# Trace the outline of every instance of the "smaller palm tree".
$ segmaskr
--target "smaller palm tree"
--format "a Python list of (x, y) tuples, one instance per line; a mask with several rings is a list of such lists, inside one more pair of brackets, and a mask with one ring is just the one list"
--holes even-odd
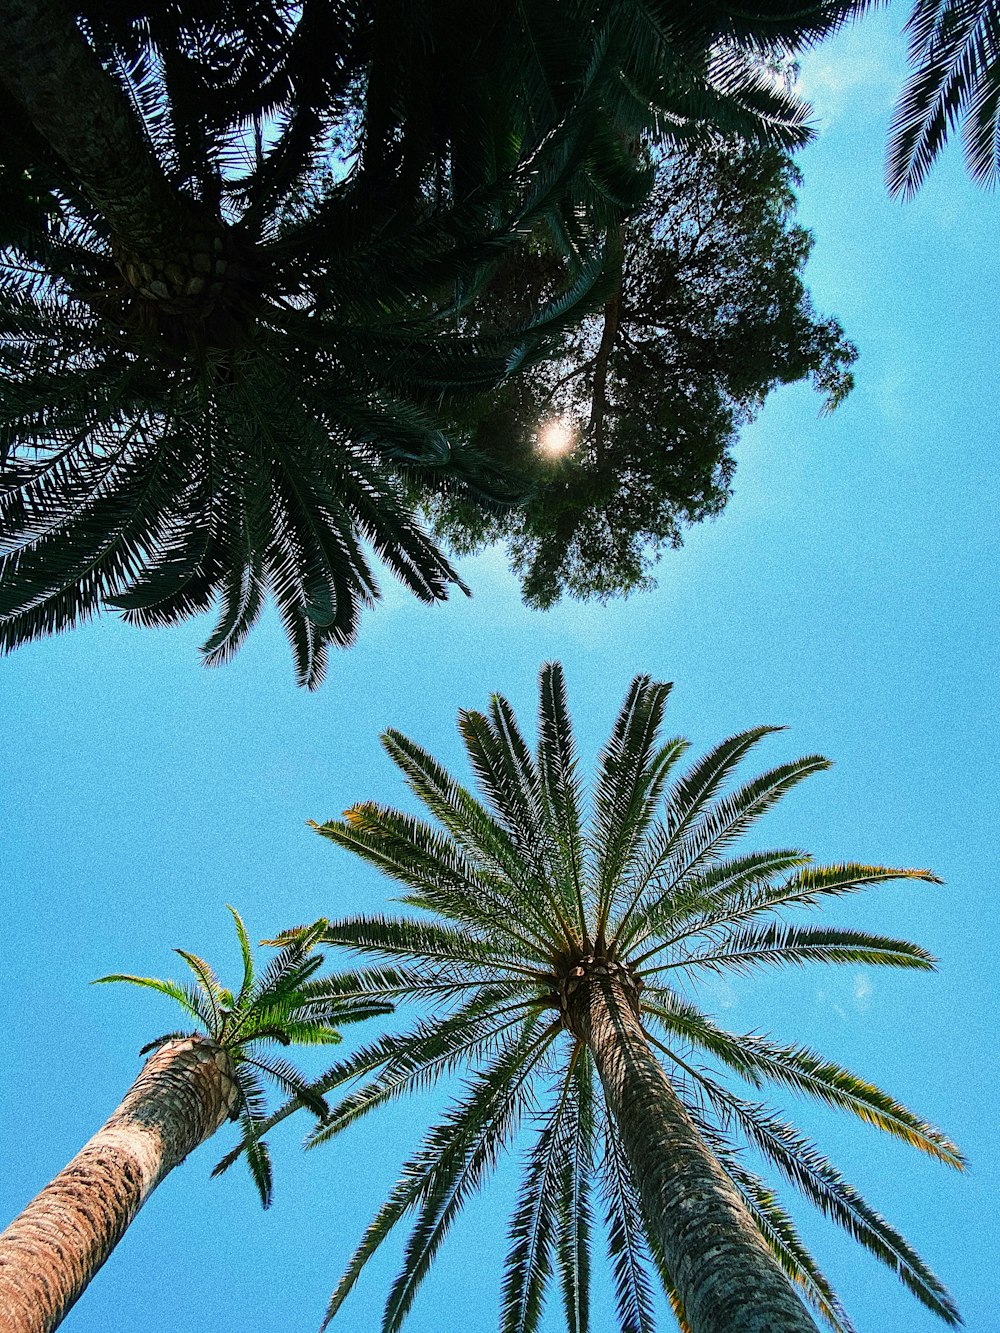
[(522, 1129), (533, 1129), (510, 1228), (501, 1317), (501, 1333), (537, 1333), (547, 1290), (559, 1285), (570, 1333), (587, 1333), (590, 1253), (602, 1212), (622, 1333), (653, 1333), (652, 1283), (659, 1279), (687, 1333), (803, 1333), (816, 1327), (793, 1288), (839, 1333), (852, 1327), (838, 1299), (769, 1184), (745, 1155), (748, 1148), (897, 1273), (919, 1300), (949, 1323), (959, 1322), (951, 1297), (915, 1251), (792, 1123), (754, 1094), (767, 1083), (818, 1098), (954, 1167), (963, 1160), (947, 1138), (875, 1085), (803, 1046), (725, 1030), (698, 1004), (701, 978), (816, 962), (928, 970), (934, 961), (916, 944), (856, 930), (794, 924), (787, 914), (888, 880), (935, 880), (929, 872), (850, 863), (820, 866), (796, 849), (732, 851), (732, 846), (777, 800), (828, 761), (812, 754), (730, 787), (732, 770), (773, 728), (758, 727), (726, 740), (674, 781), (669, 781), (687, 742), (658, 736), (669, 685), (636, 678), (603, 751), (589, 804), (578, 766), (561, 670), (551, 665), (542, 672), (537, 755), (532, 753), (506, 700), (495, 696), (488, 714), (461, 712), (460, 727), (485, 803), (478, 800), (414, 742), (390, 730), (383, 744), (436, 824), (369, 801), (317, 830), (407, 886), (404, 902), (420, 915), (357, 918), (329, 924), (321, 938), (371, 960), (349, 982), (365, 994), (421, 1007), (415, 1025), (358, 1051), (325, 1078), (322, 1090), (360, 1080), (311, 1136), (321, 1143), (371, 1110), (461, 1069), (468, 1075), (463, 1089), (411, 1159), (352, 1258), (329, 1307), (332, 1318), (377, 1247), (408, 1214), (415, 1217), (401, 1271), (389, 1294), (382, 1333), (397, 1333), (452, 1222)]
[(313, 949), (327, 923), (321, 921), (282, 949), (258, 976), (246, 930), (238, 913), (231, 907), (243, 960), (243, 981), (237, 994), (223, 987), (203, 958), (177, 949), (194, 974), (194, 984), (121, 974), (102, 977), (99, 982), (126, 982), (155, 990), (177, 1002), (200, 1031), (172, 1031), (154, 1039), (141, 1050), (153, 1054), (109, 1121), (0, 1235), (0, 1308), (4, 1333), (46, 1333), (56, 1328), (116, 1245), (150, 1193), (174, 1167), (228, 1119), (240, 1122), (242, 1145), (264, 1207), (272, 1197), (271, 1164), (262, 1133), (266, 1112), (264, 1081), (271, 1082), (322, 1118), (328, 1113), (324, 1100), (290, 1063), (267, 1050), (272, 1043), (322, 1045), (340, 1042), (337, 1026), (389, 1011), (386, 1003), (344, 995), (338, 978), (316, 979), (324, 957)]

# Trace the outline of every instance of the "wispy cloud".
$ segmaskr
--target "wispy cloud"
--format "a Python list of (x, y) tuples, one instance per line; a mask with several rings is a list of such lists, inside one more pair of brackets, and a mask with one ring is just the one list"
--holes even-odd
[[(828, 1010), (843, 1022), (850, 1022), (852, 1018), (851, 1008), (858, 1014), (866, 1013), (870, 1009), (873, 992), (873, 986), (867, 975), (859, 971), (851, 976), (849, 983), (843, 980), (836, 982), (833, 993), (823, 988), (816, 988), (815, 997), (818, 1007)], [(847, 993), (849, 985), (849, 999)]]
[(856, 30), (850, 30), (835, 43), (826, 44), (802, 58), (797, 91), (812, 104), (820, 132), (846, 113), (856, 115), (887, 115), (894, 104), (899, 91), (899, 79), (886, 52), (862, 37)]

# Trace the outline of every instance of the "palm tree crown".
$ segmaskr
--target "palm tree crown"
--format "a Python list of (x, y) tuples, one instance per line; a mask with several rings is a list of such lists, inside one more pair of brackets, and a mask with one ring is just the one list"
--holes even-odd
[[(270, 1082), (324, 1119), (329, 1111), (322, 1097), (290, 1062), (269, 1052), (268, 1045), (326, 1045), (340, 1043), (339, 1026), (392, 1011), (389, 1004), (345, 995), (338, 978), (316, 978), (325, 956), (312, 950), (326, 924), (323, 920), (281, 949), (258, 975), (247, 932), (239, 914), (231, 907), (243, 961), (243, 977), (238, 993), (223, 987), (207, 961), (188, 951), (176, 950), (194, 974), (194, 982), (187, 984), (128, 974), (113, 974), (99, 978), (97, 983), (124, 982), (150, 988), (173, 999), (227, 1057), (237, 1091), (231, 1118), (240, 1120), (241, 1143), (263, 1205), (268, 1207), (273, 1189), (269, 1149), (261, 1136), (266, 1114), (265, 1080)], [(191, 1033), (189, 1029), (162, 1034), (141, 1048), (144, 1055)]]
[[(596, 1213), (603, 1212), (622, 1330), (652, 1330), (651, 1271), (658, 1275), (684, 1328), (745, 1327), (697, 1316), (684, 1251), (668, 1252), (645, 1182), (664, 1166), (656, 1144), (631, 1137), (607, 1053), (595, 1036), (596, 1004), (648, 1052), (690, 1148), (715, 1161), (709, 1166), (787, 1294), (789, 1280), (835, 1330), (850, 1329), (847, 1315), (768, 1184), (747, 1165), (738, 1145), (745, 1143), (899, 1275), (919, 1299), (950, 1323), (959, 1321), (948, 1293), (903, 1237), (873, 1210), (817, 1148), (780, 1114), (704, 1067), (706, 1057), (755, 1089), (768, 1082), (817, 1097), (955, 1167), (962, 1159), (948, 1139), (880, 1089), (807, 1048), (724, 1030), (691, 999), (699, 976), (818, 961), (930, 970), (934, 960), (916, 945), (855, 930), (787, 924), (783, 912), (900, 877), (937, 882), (930, 872), (851, 863), (818, 866), (801, 850), (730, 852), (730, 845), (801, 779), (828, 766), (818, 755), (785, 763), (733, 789), (727, 782), (735, 766), (773, 727), (759, 727), (726, 740), (667, 786), (687, 743), (658, 737), (669, 685), (636, 678), (600, 757), (588, 818), (559, 665), (542, 670), (537, 754), (531, 754), (507, 700), (494, 696), (488, 714), (461, 712), (460, 730), (486, 803), (476, 799), (415, 743), (390, 730), (382, 742), (437, 824), (373, 803), (360, 804), (317, 830), (405, 884), (405, 903), (430, 916), (354, 918), (328, 925), (321, 938), (377, 960), (349, 978), (363, 994), (431, 1006), (431, 1012), (402, 1035), (387, 1035), (337, 1066), (320, 1085), (323, 1090), (362, 1078), (310, 1138), (320, 1144), (375, 1107), (464, 1067), (466, 1087), (413, 1156), (361, 1242), (332, 1299), (328, 1319), (338, 1310), (368, 1259), (406, 1213), (417, 1213), (401, 1270), (388, 1299), (383, 1328), (398, 1329), (435, 1254), (460, 1209), (523, 1127), (534, 1132), (509, 1233), (500, 1322), (505, 1333), (536, 1330), (547, 1290), (557, 1274), (569, 1330), (586, 1330), (591, 1239)], [(710, 1245), (702, 1238), (691, 1271), (702, 1269)], [(801, 1317), (772, 1327), (814, 1327), (796, 1301)]]
[[(292, 646), (300, 683), (320, 683), (330, 647), (352, 643), (362, 608), (378, 597), (369, 548), (423, 601), (442, 600), (460, 578), (416, 518), (409, 486), (508, 505), (524, 491), (446, 431), (452, 406), (493, 390), (532, 356), (545, 356), (547, 330), (575, 323), (598, 270), (602, 235), (640, 203), (649, 181), (639, 142), (686, 137), (707, 125), (789, 149), (809, 140), (805, 104), (771, 77), (766, 61), (780, 45), (805, 46), (843, 22), (856, 0), (718, 6), (547, 0), (475, 13), (451, 0), (415, 6), (399, 1), (145, 6), (125, 0), (3, 0), (0, 4), (0, 112), (10, 131), (0, 152), (5, 214), (0, 224), (0, 465), (0, 652), (116, 608), (132, 623), (162, 626), (219, 606), (219, 623), (203, 647), (209, 664), (229, 659), (273, 596)], [(462, 313), (534, 228), (565, 260), (567, 280), (548, 314), (484, 338), (467, 332)]]

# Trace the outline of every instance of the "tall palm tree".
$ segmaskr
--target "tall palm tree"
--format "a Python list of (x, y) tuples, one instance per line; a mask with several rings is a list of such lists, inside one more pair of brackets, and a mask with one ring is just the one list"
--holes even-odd
[(917, 0), (907, 24), (911, 75), (898, 102), (890, 132), (887, 174), (890, 193), (912, 195), (920, 187), (954, 127), (961, 122), (966, 161), (972, 178), (990, 187), (1000, 179), (1000, 4), (995, 0)]
[(70, 1162), (0, 1235), (0, 1326), (4, 1333), (46, 1333), (56, 1328), (109, 1255), (153, 1189), (196, 1147), (216, 1132), (226, 1120), (239, 1120), (242, 1145), (264, 1207), (271, 1199), (271, 1164), (262, 1129), (266, 1111), (263, 1079), (294, 1096), (322, 1118), (327, 1106), (293, 1065), (267, 1051), (272, 1044), (331, 1044), (341, 1040), (335, 1026), (389, 1011), (383, 1002), (343, 996), (337, 979), (316, 979), (324, 957), (312, 950), (326, 922), (321, 922), (281, 950), (257, 976), (247, 933), (239, 915), (232, 909), (243, 960), (243, 982), (235, 995), (220, 984), (209, 965), (194, 954), (177, 950), (195, 975), (193, 985), (121, 974), (100, 978), (102, 982), (122, 981), (153, 989), (176, 1001), (199, 1030), (167, 1032), (142, 1048), (153, 1053), (114, 1114)]
[[(352, 643), (361, 609), (378, 595), (367, 546), (422, 600), (441, 600), (459, 577), (416, 520), (406, 485), (467, 490), (480, 502), (512, 503), (520, 487), (444, 435), (438, 409), (486, 392), (545, 352), (548, 333), (576, 319), (601, 269), (602, 234), (640, 200), (649, 176), (635, 147), (643, 135), (679, 137), (707, 123), (790, 148), (808, 139), (805, 105), (774, 82), (760, 64), (776, 43), (803, 44), (838, 26), (852, 4), (718, 6), (537, 0), (470, 18), (467, 5), (311, 0), (304, 4), (143, 5), (120, 0), (0, 0), (0, 108), (7, 131), (0, 174), (12, 211), (0, 230), (1, 459), (7, 462), (0, 498), (0, 650), (70, 626), (110, 606), (138, 624), (163, 625), (222, 604), (218, 625), (203, 648), (210, 663), (229, 659), (273, 595), (293, 648), (299, 682), (318, 685), (330, 646)], [(566, 279), (550, 312), (486, 338), (462, 330), (462, 310), (534, 227), (566, 260)]]
[(408, 1212), (417, 1214), (384, 1314), (384, 1333), (398, 1330), (449, 1226), (523, 1126), (535, 1130), (509, 1232), (501, 1321), (502, 1333), (534, 1333), (548, 1287), (557, 1275), (570, 1331), (589, 1328), (588, 1280), (595, 1213), (603, 1210), (622, 1333), (653, 1330), (650, 1267), (658, 1275), (683, 1328), (700, 1333), (815, 1329), (793, 1286), (836, 1330), (850, 1329), (848, 1317), (769, 1184), (751, 1169), (738, 1145), (742, 1139), (901, 1278), (922, 1302), (951, 1325), (960, 1321), (947, 1291), (911, 1247), (784, 1116), (705, 1069), (706, 1056), (756, 1089), (768, 1081), (819, 1098), (955, 1167), (962, 1159), (949, 1140), (879, 1088), (807, 1048), (723, 1029), (696, 1004), (699, 977), (810, 962), (930, 969), (931, 956), (914, 944), (856, 930), (785, 923), (784, 912), (893, 879), (936, 881), (930, 872), (855, 864), (817, 866), (799, 850), (730, 852), (731, 844), (790, 789), (828, 764), (816, 755), (780, 765), (734, 788), (726, 783), (738, 762), (773, 728), (761, 726), (728, 739), (667, 785), (687, 743), (658, 735), (669, 686), (636, 677), (600, 758), (588, 817), (560, 667), (542, 671), (537, 754), (532, 755), (506, 699), (494, 696), (488, 714), (461, 712), (459, 725), (485, 804), (414, 742), (390, 730), (383, 745), (436, 823), (372, 803), (360, 804), (317, 830), (406, 885), (404, 902), (426, 916), (352, 918), (327, 926), (322, 939), (378, 961), (344, 979), (363, 993), (433, 1008), (410, 1031), (385, 1037), (331, 1070), (322, 1090), (362, 1078), (310, 1138), (321, 1144), (379, 1105), (464, 1067), (465, 1088), (411, 1159), (359, 1245), (330, 1303), (328, 1318), (337, 1312), (374, 1251)]

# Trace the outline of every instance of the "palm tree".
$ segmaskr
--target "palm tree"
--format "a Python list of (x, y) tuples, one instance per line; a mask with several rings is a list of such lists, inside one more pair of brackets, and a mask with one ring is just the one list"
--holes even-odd
[[(544, 347), (547, 327), (568, 321), (601, 269), (597, 246), (560, 291), (557, 307), (502, 333), (478, 336), (461, 330), (462, 306), (514, 245), (556, 186), (533, 167), (480, 190), (474, 200), (385, 199), (349, 166), (361, 132), (354, 123), (357, 69), (303, 92), (269, 146), (262, 114), (229, 68), (247, 53), (210, 25), (177, 34), (176, 49), (142, 36), (94, 20), (90, 45), (58, 0), (25, 6), (12, 0), (1, 8), (0, 69), (15, 130), (12, 173), (18, 207), (0, 273), (0, 366), (5, 382), (0, 449), (5, 468), (0, 500), (0, 649), (60, 630), (113, 605), (138, 624), (164, 625), (222, 603), (219, 623), (203, 649), (210, 664), (230, 658), (254, 624), (269, 593), (275, 600), (292, 644), (299, 681), (313, 687), (322, 679), (328, 647), (353, 642), (361, 609), (379, 595), (367, 547), (418, 597), (432, 602), (465, 585), (417, 520), (405, 485), (467, 489), (486, 503), (511, 503), (519, 488), (444, 436), (439, 413), (455, 400), (484, 393)], [(260, 39), (247, 57), (266, 58)], [(339, 117), (340, 148), (329, 140)]]
[[(379, 595), (367, 547), (423, 601), (442, 600), (459, 576), (417, 521), (407, 485), (469, 493), (477, 504), (512, 504), (524, 488), (444, 434), (440, 409), (487, 392), (546, 351), (548, 335), (579, 318), (601, 269), (603, 232), (640, 201), (649, 176), (635, 145), (645, 136), (680, 138), (708, 123), (790, 149), (808, 139), (805, 105), (773, 81), (760, 62), (779, 43), (803, 45), (839, 25), (852, 4), (720, 6), (558, 5), (542, 0), (469, 19), (468, 6), (343, 3), (137, 6), (126, 0), (0, 0), (0, 108), (9, 134), (0, 152), (0, 176), (11, 204), (0, 271), (0, 459), (7, 463), (0, 498), (0, 651), (80, 622), (110, 606), (138, 625), (165, 625), (222, 604), (218, 624), (203, 647), (208, 663), (229, 660), (272, 595), (286, 627), (301, 684), (319, 684), (330, 646), (353, 642), (361, 609)], [(462, 328), (463, 310), (535, 227), (565, 260), (566, 276), (553, 307), (522, 325), (477, 337)]]
[(267, 1079), (322, 1118), (328, 1108), (293, 1065), (266, 1050), (272, 1043), (326, 1045), (341, 1040), (335, 1026), (389, 1011), (384, 1003), (342, 995), (338, 980), (315, 978), (324, 956), (312, 951), (325, 921), (283, 948), (257, 976), (245, 926), (232, 908), (243, 961), (243, 980), (237, 995), (221, 986), (208, 964), (194, 954), (177, 950), (195, 975), (193, 985), (121, 974), (99, 978), (103, 982), (122, 981), (153, 989), (176, 1001), (201, 1031), (174, 1031), (158, 1037), (142, 1049), (153, 1053), (112, 1117), (0, 1236), (0, 1323), (5, 1333), (47, 1333), (58, 1325), (112, 1251), (153, 1189), (196, 1147), (215, 1133), (227, 1119), (240, 1122), (241, 1143), (264, 1207), (271, 1199), (271, 1164), (262, 1131), (266, 1108), (263, 1080)]
[(1000, 4), (992, 0), (918, 0), (908, 21), (910, 77), (899, 100), (891, 127), (887, 171), (890, 193), (912, 195), (920, 187), (953, 128), (961, 121), (967, 166), (972, 177), (982, 185), (995, 185), (1000, 175)]
[(532, 755), (506, 699), (494, 696), (488, 714), (461, 712), (459, 725), (485, 805), (414, 742), (391, 730), (382, 743), (436, 823), (367, 802), (317, 830), (406, 885), (405, 903), (430, 916), (353, 918), (326, 926), (322, 939), (378, 961), (342, 980), (369, 996), (433, 1007), (429, 1015), (401, 1035), (388, 1035), (345, 1061), (317, 1086), (324, 1090), (361, 1078), (309, 1140), (322, 1143), (377, 1106), (464, 1067), (465, 1088), (411, 1159), (359, 1245), (330, 1303), (328, 1319), (339, 1309), (369, 1258), (406, 1213), (417, 1214), (385, 1311), (383, 1333), (399, 1329), (433, 1257), (463, 1205), (526, 1124), (535, 1128), (509, 1233), (501, 1319), (502, 1333), (534, 1333), (550, 1283), (557, 1274), (570, 1331), (588, 1328), (588, 1279), (595, 1214), (603, 1209), (622, 1331), (652, 1331), (651, 1266), (689, 1333), (815, 1329), (793, 1286), (840, 1333), (850, 1320), (771, 1188), (747, 1163), (737, 1141), (744, 1141), (897, 1274), (921, 1301), (951, 1325), (960, 1321), (950, 1296), (907, 1242), (790, 1122), (704, 1067), (706, 1056), (757, 1089), (766, 1081), (811, 1094), (955, 1167), (962, 1159), (948, 1139), (877, 1087), (807, 1048), (722, 1029), (692, 998), (700, 976), (811, 962), (931, 969), (933, 959), (914, 944), (855, 930), (786, 924), (784, 912), (897, 878), (937, 882), (930, 872), (849, 863), (817, 867), (801, 850), (730, 852), (731, 844), (800, 780), (829, 766), (816, 755), (780, 765), (731, 790), (726, 783), (736, 765), (773, 727), (758, 727), (724, 741), (668, 786), (686, 742), (658, 737), (669, 686), (636, 677), (601, 755), (588, 819), (560, 666), (549, 665), (541, 674), (538, 749)]

